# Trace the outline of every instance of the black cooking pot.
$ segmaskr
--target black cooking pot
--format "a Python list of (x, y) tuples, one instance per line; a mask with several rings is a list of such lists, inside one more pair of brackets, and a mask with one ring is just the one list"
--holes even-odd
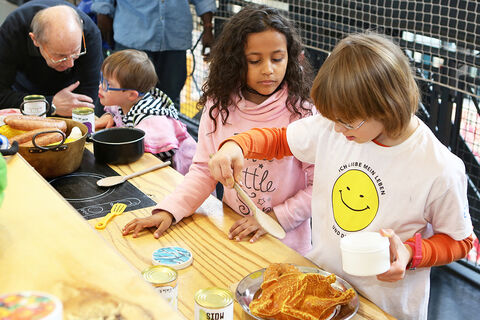
[(136, 128), (124, 127), (120, 127), (118, 128), (111, 128), (102, 130), (97, 132), (92, 135), (91, 140), (93, 141), (94, 155), (97, 161), (112, 164), (125, 164), (133, 162), (139, 159), (144, 153), (144, 141), (145, 131)]

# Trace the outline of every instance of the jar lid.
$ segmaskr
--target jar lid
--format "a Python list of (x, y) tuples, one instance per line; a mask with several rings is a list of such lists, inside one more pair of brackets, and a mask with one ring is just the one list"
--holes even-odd
[(142, 272), (143, 278), (147, 281), (153, 284), (167, 284), (171, 282), (176, 281), (177, 277), (177, 271), (172, 268), (165, 266), (151, 266)]
[(193, 257), (192, 253), (188, 250), (184, 248), (180, 247), (173, 246), (171, 247), (166, 247), (160, 248), (154, 251), (152, 255), (152, 263), (155, 265), (159, 265), (168, 266), (177, 270), (179, 270), (187, 267), (192, 264)]
[(72, 110), (72, 114), (83, 115), (93, 114), (94, 113), (94, 109), (89, 107), (77, 107)]
[(352, 233), (348, 235), (341, 239), (340, 244), (341, 249), (345, 251), (354, 252), (364, 253), (377, 251), (382, 250), (389, 246), (389, 240), (387, 237), (383, 237), (380, 233), (376, 232), (358, 232), (356, 233)]
[(24, 97), (24, 101), (43, 100), (46, 98), (42, 95), (28, 95)]
[(200, 306), (213, 309), (226, 307), (233, 303), (233, 297), (232, 293), (228, 290), (223, 288), (215, 287), (211, 287), (209, 288), (201, 289), (196, 292), (194, 298), (195, 302)]

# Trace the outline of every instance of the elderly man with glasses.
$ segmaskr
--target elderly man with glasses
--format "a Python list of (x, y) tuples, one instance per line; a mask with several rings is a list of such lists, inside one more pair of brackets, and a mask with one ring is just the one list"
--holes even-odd
[(72, 110), (77, 107), (93, 107), (98, 97), (98, 88), (100, 68), (103, 58), (100, 32), (94, 22), (85, 14), (66, 1), (50, 0), (38, 0), (29, 2), (19, 7), (11, 13), (0, 27), (0, 109), (7, 108), (18, 108), (26, 95), (37, 94), (44, 95), (53, 107), (49, 115), (71, 116)]

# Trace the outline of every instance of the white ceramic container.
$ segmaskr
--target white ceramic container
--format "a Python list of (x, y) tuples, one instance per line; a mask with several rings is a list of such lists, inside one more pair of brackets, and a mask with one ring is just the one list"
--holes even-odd
[(358, 232), (356, 233), (352, 233), (341, 239), (340, 244), (343, 270), (347, 273), (356, 276), (374, 276), (386, 272), (390, 267), (390, 262), (389, 239), (376, 232)]

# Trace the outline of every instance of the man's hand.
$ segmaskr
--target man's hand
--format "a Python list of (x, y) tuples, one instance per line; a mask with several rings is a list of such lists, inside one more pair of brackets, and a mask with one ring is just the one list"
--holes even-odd
[(211, 47), (213, 46), (214, 41), (213, 30), (213, 26), (212, 22), (213, 14), (212, 12), (209, 12), (205, 13), (201, 16), (203, 25), (203, 33), (201, 41), (202, 41), (202, 54), (204, 58), (205, 61), (208, 61), (210, 54)]
[(211, 47), (213, 46), (214, 41), (214, 37), (212, 31), (212, 27), (205, 27), (204, 30), (202, 37), (202, 54), (204, 58), (204, 60), (208, 61), (210, 54)]
[(107, 42), (109, 46), (113, 49), (114, 48), (113, 29), (113, 18), (107, 15), (99, 14), (97, 14), (97, 25), (101, 32), (101, 34), (103, 41)]
[(91, 97), (81, 94), (73, 93), (73, 90), (79, 86), (80, 82), (78, 81), (60, 91), (53, 97), (52, 102), (56, 108), (56, 114), (62, 116), (71, 116), (73, 108), (84, 107), (94, 108), (93, 101)]
[(95, 121), (95, 129), (96, 131), (99, 130), (106, 128), (110, 128), (114, 126), (115, 124), (112, 114), (108, 113), (105, 113), (105, 114)]

